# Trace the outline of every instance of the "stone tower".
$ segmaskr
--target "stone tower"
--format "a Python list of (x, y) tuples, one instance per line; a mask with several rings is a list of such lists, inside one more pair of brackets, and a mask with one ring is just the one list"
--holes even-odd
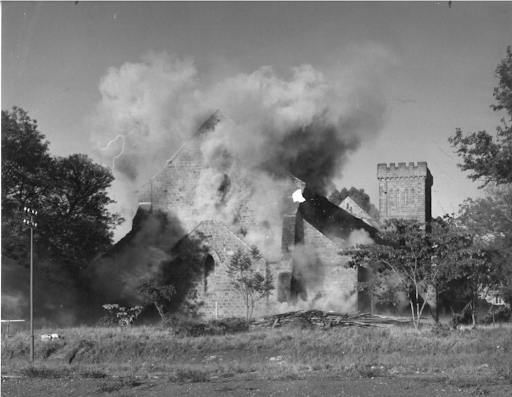
[(414, 219), (423, 224), (431, 221), (431, 187), (433, 184), (433, 178), (427, 166), (427, 162), (418, 162), (417, 165), (410, 163), (407, 167), (406, 163), (399, 163), (396, 167), (394, 163), (386, 164), (378, 164), (377, 171), (377, 175), (379, 182), (379, 205), (380, 217), (382, 221), (393, 218)]

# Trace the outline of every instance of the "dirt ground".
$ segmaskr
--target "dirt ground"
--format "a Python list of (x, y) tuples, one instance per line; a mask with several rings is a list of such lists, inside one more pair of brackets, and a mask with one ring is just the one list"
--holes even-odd
[(431, 379), (411, 378), (345, 378), (330, 376), (313, 376), (302, 379), (284, 379), (274, 380), (253, 378), (247, 379), (214, 379), (208, 382), (194, 383), (173, 383), (165, 379), (122, 379), (118, 378), (98, 379), (69, 378), (55, 379), (38, 379), (15, 377), (2, 377), (1, 390), (1, 397), (26, 397), (30, 396), (47, 397), (107, 396), (118, 397), (138, 396), (143, 397), (173, 397), (220, 396), (253, 397), (265, 396), (278, 397), (292, 396), (296, 397), (331, 396), (364, 397), (368, 396), (397, 397), (475, 396), (508, 397), (512, 396), (512, 385), (504, 383), (489, 384), (477, 386), (472, 382), (453, 384), (449, 382)]

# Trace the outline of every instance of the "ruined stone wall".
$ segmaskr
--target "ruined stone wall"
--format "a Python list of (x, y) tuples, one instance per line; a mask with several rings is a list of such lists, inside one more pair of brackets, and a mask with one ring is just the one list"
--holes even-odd
[(415, 219), (421, 223), (430, 222), (431, 218), (431, 187), (434, 183), (426, 162), (418, 162), (417, 165), (410, 162), (408, 166), (404, 163), (399, 163), (396, 167), (394, 163), (386, 164), (378, 164), (377, 175), (379, 182), (379, 208), (381, 220), (394, 218)]

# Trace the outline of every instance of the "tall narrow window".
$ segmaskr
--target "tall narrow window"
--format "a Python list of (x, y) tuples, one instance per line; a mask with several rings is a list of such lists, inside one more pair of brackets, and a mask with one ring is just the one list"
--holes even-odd
[(415, 191), (413, 187), (411, 190), (410, 200), (410, 204), (413, 205), (415, 204)]
[(395, 192), (395, 202), (397, 207), (399, 207), (401, 203), (400, 202), (400, 190), (397, 188)]
[(211, 280), (212, 282), (214, 272), (215, 264), (214, 258), (210, 255), (207, 255), (204, 261), (204, 291), (205, 293), (214, 291), (213, 290), (213, 286)]
[(407, 187), (405, 190), (405, 195), (404, 204), (407, 205), (409, 204), (409, 190)]

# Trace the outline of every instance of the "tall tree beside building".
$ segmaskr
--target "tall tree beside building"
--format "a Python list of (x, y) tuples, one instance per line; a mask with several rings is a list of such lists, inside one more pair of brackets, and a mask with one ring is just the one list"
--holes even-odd
[(92, 258), (112, 245), (113, 229), (123, 220), (119, 215), (110, 213), (107, 208), (113, 202), (108, 196), (106, 191), (114, 180), (110, 169), (95, 163), (84, 154), (75, 154), (68, 157), (53, 157), (49, 152), (49, 143), (43, 134), (38, 131), (36, 121), (31, 119), (23, 109), (14, 107), (12, 111), (2, 111), (2, 212), (2, 254), (16, 260), (23, 265), (27, 265), (27, 251), (28, 245), (27, 232), (23, 228), (23, 207), (30, 207), (38, 211), (37, 220), (38, 225), (35, 237), (36, 257), (51, 269), (61, 266), (72, 274), (77, 277)]
[(496, 68), (495, 74), (499, 81), (498, 86), (494, 88), (493, 96), (496, 102), (489, 106), (496, 112), (504, 110), (505, 114), (501, 120), (501, 125), (497, 126), (495, 137), (484, 130), (464, 135), (461, 129), (457, 129), (455, 135), (449, 138), (449, 141), (463, 161), (459, 166), (464, 171), (473, 171), (468, 176), (471, 180), (483, 182), (483, 187), (492, 182), (496, 184), (512, 183), (512, 47), (510, 46), (506, 49), (507, 55)]
[(460, 128), (456, 130), (456, 134), (448, 139), (463, 162), (458, 166), (464, 171), (471, 171), (468, 177), (474, 181), (478, 181), (482, 183), (481, 187), (487, 187), (487, 198), (473, 200), (469, 199), (461, 207), (461, 220), (481, 237), (481, 242), (498, 250), (505, 264), (503, 268), (503, 294), (512, 305), (512, 254), (510, 247), (512, 240), (512, 221), (511, 217), (512, 199), (512, 47), (508, 45), (505, 57), (496, 68), (495, 75), (499, 80), (493, 94), (495, 102), (489, 106), (496, 112), (505, 112), (501, 120), (501, 124), (496, 127), (496, 134), (492, 135), (483, 130), (464, 135)]
[(472, 199), (468, 199), (461, 205), (458, 220), (468, 230), (478, 237), (477, 243), (482, 249), (491, 251), (495, 253), (493, 260), (494, 264), (492, 269), (495, 275), (499, 278), (501, 285), (501, 293), (503, 298), (507, 303), (512, 305), (512, 184), (504, 184), (500, 185), (490, 185), (485, 189), (487, 194), (485, 198)]

